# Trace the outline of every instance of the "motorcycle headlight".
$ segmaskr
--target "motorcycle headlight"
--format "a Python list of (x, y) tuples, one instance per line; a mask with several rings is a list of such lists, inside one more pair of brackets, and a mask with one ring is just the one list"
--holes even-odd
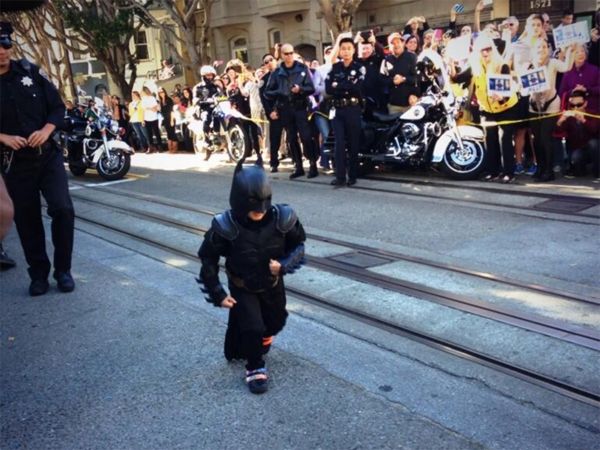
[(85, 129), (85, 136), (89, 137), (90, 135), (91, 137), (92, 131), (92, 127), (88, 124)]
[(418, 126), (412, 123), (407, 123), (403, 125), (402, 124), (401, 131), (402, 135), (408, 140), (417, 138), (420, 134), (420, 130)]
[(425, 117), (425, 110), (422, 106), (418, 105), (417, 105), (412, 108), (411, 107), (412, 114), (415, 120), (419, 120)]
[(117, 121), (111, 121), (110, 129), (113, 134), (117, 134), (119, 131), (119, 126)]

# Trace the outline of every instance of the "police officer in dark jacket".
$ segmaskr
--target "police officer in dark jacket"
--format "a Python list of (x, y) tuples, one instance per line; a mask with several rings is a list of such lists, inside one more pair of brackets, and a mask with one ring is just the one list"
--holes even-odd
[(264, 95), (274, 101), (274, 108), (269, 117), (273, 120), (280, 120), (287, 133), (287, 142), (291, 151), (295, 169), (290, 178), (296, 178), (305, 175), (302, 163), (302, 154), (298, 142), (299, 133), (305, 156), (309, 161), (310, 167), (308, 178), (318, 177), (317, 165), (318, 153), (312, 138), (311, 128), (308, 120), (309, 96), (313, 95), (315, 90), (308, 67), (294, 60), (294, 47), (289, 44), (284, 44), (281, 48), (283, 61), (279, 67), (270, 77), (268, 85)]
[(334, 64), (325, 81), (327, 94), (333, 97), (332, 104), (335, 109), (335, 115), (333, 119), (333, 126), (335, 137), (335, 172), (336, 178), (330, 183), (334, 186), (340, 187), (346, 184), (346, 158), (348, 158), (348, 186), (353, 186), (356, 182), (358, 167), (358, 157), (361, 127), (361, 117), (363, 92), (362, 88), (366, 71), (363, 65), (353, 60), (355, 49), (353, 40), (349, 38), (342, 38), (339, 43), (339, 55), (342, 60)]
[(386, 110), (380, 74), (381, 63), (385, 56), (384, 49), (382, 45), (377, 41), (372, 30), (367, 33), (359, 33), (356, 40), (358, 40), (358, 50), (359, 54), (355, 55), (355, 59), (364, 66), (366, 70), (363, 88), (365, 95), (364, 115), (368, 118), (372, 117), (372, 113), (375, 111), (385, 112)]
[(277, 68), (277, 61), (273, 55), (268, 53), (263, 56), (263, 68), (264, 74), (260, 80), (259, 92), (261, 100), (269, 125), (270, 160), (271, 173), (278, 172), (279, 160), (279, 151), (283, 129), (280, 118), (272, 119), (271, 114), (275, 109), (275, 102), (272, 98), (267, 97), (265, 93), (271, 76)]
[[(243, 166), (243, 158), (236, 166), (230, 194), (231, 209), (215, 216), (198, 252), (202, 265), (198, 282), (202, 284), (209, 303), (229, 309), (229, 318), (225, 341), (225, 355), (227, 359), (246, 359), (246, 381), (251, 392), (260, 393), (267, 391), (267, 374), (263, 356), (269, 349), (274, 336), (284, 327), (287, 318), (285, 289), (283, 277), (303, 265), (305, 232), (293, 209), (287, 205), (271, 205), (271, 186), (262, 165)], [(225, 266), (229, 283), (229, 294), (225, 291), (218, 278), (220, 256), (226, 257)]]
[(4, 169), (4, 177), (15, 208), (15, 222), (28, 265), (31, 282), (29, 291), (32, 296), (45, 294), (49, 287), (48, 281), (51, 265), (46, 252), (44, 230), (41, 213), (40, 191), (46, 200), (48, 213), (52, 219), (52, 238), (55, 250), (54, 257), (54, 277), (61, 292), (70, 292), (76, 287), (70, 273), (74, 226), (74, 210), (68, 190), (68, 183), (60, 150), (49, 137), (64, 121), (65, 107), (56, 88), (41, 69), (25, 60), (11, 61), (12, 43), (11, 37), (12, 29), (9, 23), (1, 23), (0, 28), (0, 117), (0, 141), (3, 151), (8, 152), (8, 163)]

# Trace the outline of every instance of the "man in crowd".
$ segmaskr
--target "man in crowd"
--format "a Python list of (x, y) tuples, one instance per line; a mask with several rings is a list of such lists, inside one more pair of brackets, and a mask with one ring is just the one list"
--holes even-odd
[(272, 75), (277, 68), (277, 60), (272, 54), (268, 53), (262, 57), (263, 67), (262, 65), (263, 75), (259, 82), (259, 93), (265, 114), (269, 123), (269, 138), (270, 164), (271, 172), (274, 173), (278, 172), (279, 160), (279, 151), (283, 129), (281, 120), (272, 118), (270, 114), (274, 111), (275, 101), (265, 95), (266, 88)]
[(308, 97), (314, 94), (315, 90), (308, 67), (294, 60), (294, 47), (289, 44), (284, 44), (281, 48), (283, 61), (270, 77), (269, 82), (264, 94), (267, 98), (274, 102), (274, 106), (269, 116), (272, 121), (281, 120), (282, 127), (286, 130), (287, 138), (295, 168), (289, 178), (293, 179), (305, 175), (302, 162), (302, 153), (298, 141), (299, 134), (305, 157), (309, 160), (310, 168), (308, 174), (308, 178), (318, 177), (317, 164), (318, 156), (308, 120), (308, 112), (309, 102)]
[(31, 296), (44, 295), (49, 288), (48, 277), (51, 265), (47, 255), (44, 228), (41, 214), (40, 191), (48, 204), (47, 212), (52, 219), (52, 238), (54, 246), (54, 274), (59, 290), (63, 292), (73, 291), (75, 284), (70, 273), (74, 228), (74, 210), (68, 190), (68, 185), (61, 151), (50, 138), (55, 129), (63, 124), (65, 108), (57, 89), (42, 70), (24, 60), (18, 62), (11, 60), (13, 42), (11, 38), (12, 28), (11, 23), (2, 22), (0, 28), (0, 138), (3, 150), (9, 153), (9, 163), (4, 169), (5, 182), (14, 204), (16, 226), (29, 268), (30, 282), (29, 292)]
[(409, 52), (405, 51), (405, 43), (403, 38), (399, 33), (395, 32), (388, 36), (388, 43), (391, 48), (391, 53), (386, 56), (382, 62), (380, 69), (380, 73), (387, 88), (389, 96), (388, 105), (388, 109), (390, 113), (396, 113), (405, 112), (410, 106), (409, 100), (411, 96), (415, 98), (418, 96), (417, 87), (416, 62), (416, 56)]
[(365, 116), (370, 117), (374, 111), (380, 111), (385, 109), (383, 94), (381, 87), (379, 72), (384, 55), (384, 50), (382, 45), (378, 43), (372, 30), (367, 33), (360, 33), (357, 35), (358, 47), (358, 62), (362, 64), (366, 70), (363, 89), (366, 95), (365, 100)]
[(194, 97), (193, 101), (194, 105), (198, 105), (202, 113), (205, 154), (205, 160), (209, 159), (211, 155), (211, 144), (209, 139), (209, 135), (211, 128), (218, 129), (219, 123), (213, 118), (212, 113), (216, 104), (215, 96), (220, 92), (214, 81), (216, 77), (216, 71), (214, 67), (210, 65), (201, 66), (200, 73), (202, 80), (193, 88), (193, 93)]

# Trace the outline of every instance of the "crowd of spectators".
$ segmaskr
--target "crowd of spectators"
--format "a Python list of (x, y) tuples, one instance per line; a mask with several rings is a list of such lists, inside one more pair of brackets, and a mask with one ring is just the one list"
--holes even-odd
[[(465, 8), (459, 4), (452, 6), (448, 27), (432, 30), (424, 17), (412, 17), (401, 32), (392, 32), (384, 37), (369, 30), (359, 32), (353, 37), (357, 50), (354, 58), (366, 68), (364, 83), (364, 114), (368, 119), (374, 111), (394, 113), (405, 111), (417, 103), (428, 87), (428, 81), (418, 77), (417, 61), (432, 54), (439, 55), (442, 88), (469, 99), (462, 119), (485, 126), (488, 163), (483, 180), (510, 183), (519, 175), (527, 174), (542, 182), (552, 180), (559, 171), (566, 176), (583, 175), (591, 162), (593, 178), (598, 178), (598, 109), (600, 105), (600, 76), (598, 67), (599, 11), (595, 17), (595, 26), (591, 29), (589, 42), (579, 42), (556, 48), (555, 31), (573, 23), (573, 12), (565, 11), (560, 22), (553, 27), (547, 15), (532, 14), (522, 24), (515, 16), (482, 24), (480, 18), (486, 6), (480, 1), (475, 6), (473, 23), (460, 22)], [(211, 78), (220, 96), (227, 96), (233, 107), (250, 120), (241, 121), (250, 143), (247, 153), (270, 154), (272, 170), (278, 166), (276, 153), (301, 139), (305, 156), (307, 146), (313, 146), (322, 170), (330, 171), (332, 162), (322, 148), (331, 130), (325, 80), (338, 55), (337, 45), (325, 48), (323, 61), (305, 60), (291, 49), (284, 54), (278, 44), (271, 53), (265, 54), (260, 67), (253, 68), (238, 60), (214, 63), (215, 76)], [(168, 151), (192, 150), (192, 138), (186, 126), (198, 102), (197, 87), (177, 86), (173, 93), (161, 88), (155, 94), (146, 87), (131, 93), (132, 99), (124, 109), (118, 97), (112, 97), (113, 118), (129, 125), (138, 150), (149, 152), (161, 151), (164, 146), (159, 128), (160, 123), (166, 134)], [(282, 135), (287, 128), (275, 125), (278, 117), (266, 88), (272, 74), (282, 67), (288, 54), (309, 73), (312, 87), (305, 110), (311, 129), (311, 143), (295, 129), (282, 145)], [(507, 75), (511, 78), (510, 88), (505, 94), (491, 93), (490, 76)], [(523, 73), (538, 70), (543, 89), (532, 90), (519, 80)], [(166, 73), (172, 66), (164, 61), (162, 71)]]

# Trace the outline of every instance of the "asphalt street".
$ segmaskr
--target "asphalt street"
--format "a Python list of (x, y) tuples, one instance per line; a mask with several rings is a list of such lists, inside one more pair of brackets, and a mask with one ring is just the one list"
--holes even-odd
[[(430, 348), (288, 296), (290, 318), (267, 360), (272, 379), (270, 392), (253, 397), (244, 386), (242, 363), (227, 363), (221, 354), (226, 313), (205, 303), (194, 280), (200, 265), (168, 250), (166, 244), (194, 254), (203, 236), (90, 203), (93, 199), (207, 227), (211, 218), (125, 195), (145, 194), (216, 212), (227, 208), (232, 166), (213, 161), (206, 165), (187, 155), (136, 155), (129, 180), (106, 187), (93, 173), (70, 181), (78, 215), (73, 271), (78, 287), (73, 294), (59, 294), (54, 285), (46, 297), (28, 298), (26, 267), (14, 229), (4, 243), (19, 267), (0, 273), (0, 417), (2, 448), (111, 449), (185, 448), (200, 449), (255, 447), (269, 449), (471, 449), (598, 449), (599, 416), (597, 408)], [(583, 188), (557, 184), (551, 187), (510, 186), (521, 195), (476, 191), (477, 184), (467, 183), (463, 189), (410, 184), (391, 186), (360, 179), (358, 184), (375, 190), (330, 189), (328, 176), (291, 182), (285, 171), (273, 176), (274, 201), (293, 205), (308, 232), (491, 272), (591, 297), (598, 295), (598, 219), (537, 212), (533, 206), (543, 200), (530, 193), (551, 192), (598, 199), (597, 186), (588, 183)], [(546, 372), (564, 372), (573, 383), (598, 391), (599, 352), (400, 295), (307, 267), (289, 278), (288, 286), (319, 293), (334, 301), (417, 326), (460, 340), (460, 335)], [(371, 270), (450, 290), (466, 291), (491, 301), (598, 331), (600, 327), (596, 309), (574, 306), (563, 300), (531, 296), (405, 263), (393, 262)], [(327, 257), (343, 253), (348, 249), (312, 241), (307, 244), (308, 255)], [(107, 229), (104, 223), (165, 244), (163, 249)]]

